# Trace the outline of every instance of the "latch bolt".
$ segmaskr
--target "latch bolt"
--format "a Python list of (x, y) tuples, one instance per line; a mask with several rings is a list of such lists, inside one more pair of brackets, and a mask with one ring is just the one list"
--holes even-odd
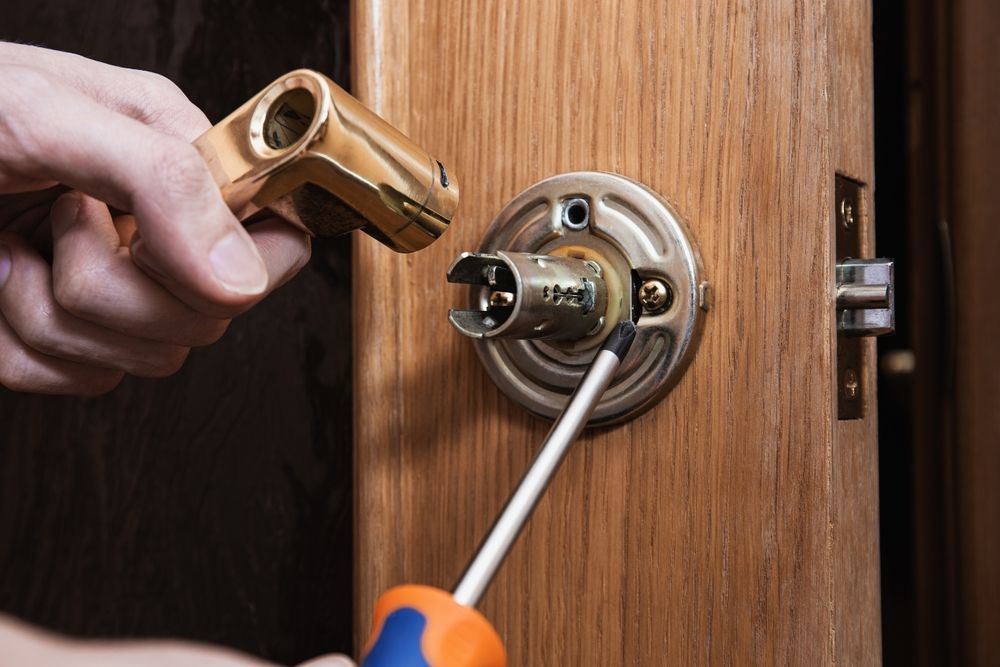
[(894, 331), (894, 263), (892, 259), (880, 258), (876, 259), (849, 259), (838, 263), (836, 269), (837, 326), (840, 333), (857, 336), (886, 334)]

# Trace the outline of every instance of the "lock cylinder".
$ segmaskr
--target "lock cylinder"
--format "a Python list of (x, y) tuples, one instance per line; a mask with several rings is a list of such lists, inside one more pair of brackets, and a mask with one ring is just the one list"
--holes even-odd
[(450, 310), (449, 321), (464, 335), (481, 339), (503, 338), (560, 341), (578, 340), (595, 334), (604, 327), (608, 304), (608, 291), (601, 267), (595, 262), (584, 259), (517, 252), (498, 251), (492, 254), (478, 253), (463, 253), (452, 265), (447, 274), (448, 282), (473, 285), (481, 288), (478, 297), (473, 297), (474, 310)]

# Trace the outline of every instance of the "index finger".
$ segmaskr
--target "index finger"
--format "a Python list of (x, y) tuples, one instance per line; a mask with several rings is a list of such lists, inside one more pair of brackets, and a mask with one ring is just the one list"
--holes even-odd
[(192, 142), (212, 125), (202, 111), (190, 101), (184, 93), (168, 79), (155, 73), (115, 66), (71, 53), (22, 44), (0, 43), (0, 63), (18, 65), (44, 70), (46, 74), (90, 97), (103, 106), (135, 119), (163, 133)]
[(10, 66), (2, 67), (8, 93), (0, 101), (0, 172), (41, 180), (56, 180), (134, 214), (146, 248), (146, 258), (158, 275), (166, 277), (165, 286), (193, 307), (211, 310), (208, 315), (223, 316), (252, 302), (266, 290), (268, 278), (264, 263), (249, 236), (227, 207), (205, 163), (192, 144), (160, 133), (135, 120), (105, 108), (92, 99), (29, 68)]

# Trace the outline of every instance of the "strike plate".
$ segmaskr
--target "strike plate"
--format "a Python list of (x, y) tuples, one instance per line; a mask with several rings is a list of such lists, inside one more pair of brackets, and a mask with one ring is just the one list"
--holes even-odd
[[(837, 173), (835, 190), (836, 259), (838, 263), (861, 256), (861, 245), (862, 221), (867, 213), (863, 185)], [(864, 350), (861, 338), (838, 335), (837, 357), (838, 371), (838, 419), (858, 419), (864, 417), (864, 384), (862, 380)]]
[(861, 337), (881, 335), (894, 332), (894, 261), (888, 258), (862, 259), (862, 233), (869, 213), (865, 187), (861, 184), (838, 174), (836, 178), (834, 219), (836, 227), (836, 322), (838, 338), (837, 362), (838, 372), (838, 419), (859, 419), (864, 417), (867, 402), (864, 393), (864, 380), (866, 347)]

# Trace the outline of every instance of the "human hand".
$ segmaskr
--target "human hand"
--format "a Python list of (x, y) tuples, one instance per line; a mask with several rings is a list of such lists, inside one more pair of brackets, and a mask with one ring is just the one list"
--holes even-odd
[[(12, 619), (0, 617), (0, 664), (16, 667), (24, 666), (67, 667), (261, 667), (271, 664), (231, 650), (188, 642), (172, 641), (89, 641), (71, 640), (32, 628)], [(304, 663), (299, 667), (354, 667), (354, 663), (343, 655), (326, 655)]]
[(99, 394), (116, 387), (125, 373), (145, 377), (163, 377), (180, 369), (191, 347), (210, 344), (224, 334), (230, 320), (291, 278), (310, 258), (310, 240), (307, 234), (271, 216), (244, 229), (225, 205), (207, 167), (190, 142), (211, 126), (208, 120), (171, 82), (154, 74), (109, 66), (73, 55), (29, 46), (0, 43), (0, 78), (5, 84), (0, 110), (0, 384), (14, 390), (58, 394)]

